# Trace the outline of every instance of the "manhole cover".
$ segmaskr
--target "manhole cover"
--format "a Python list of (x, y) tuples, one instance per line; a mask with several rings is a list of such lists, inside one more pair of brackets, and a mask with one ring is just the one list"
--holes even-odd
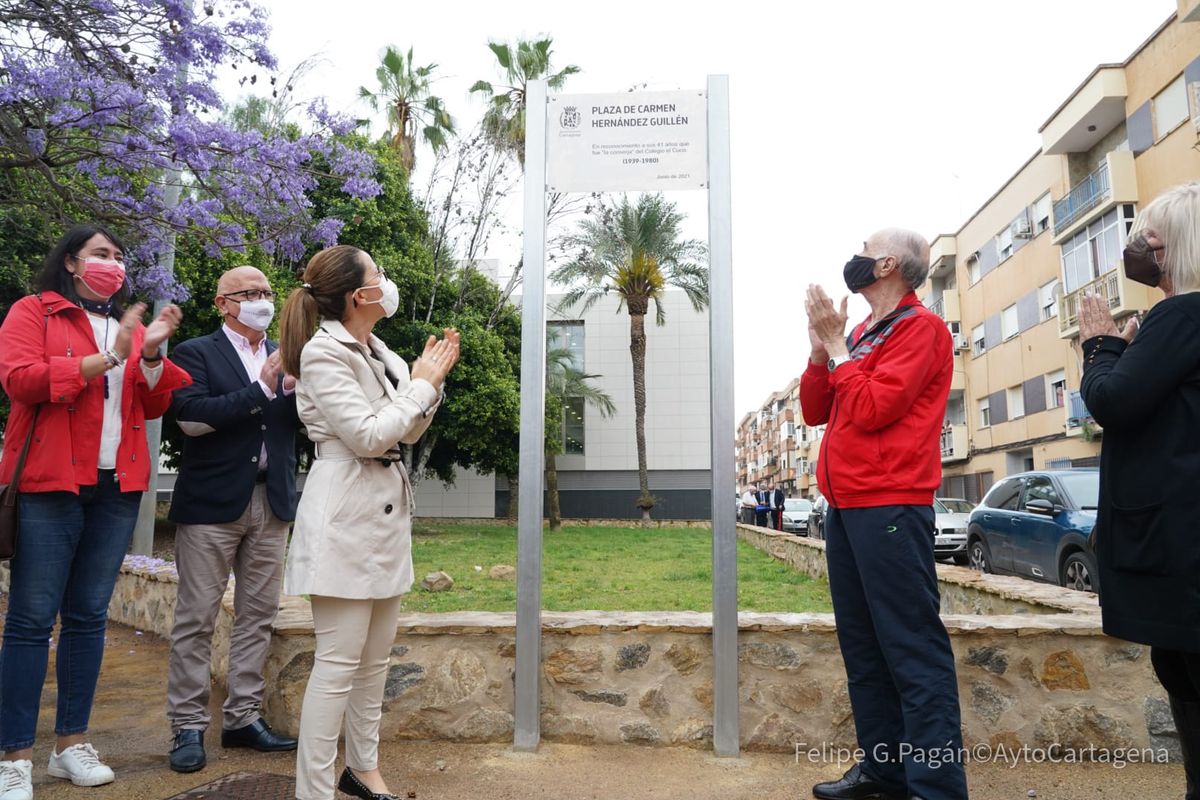
[(239, 772), (230, 774), (210, 783), (173, 796), (166, 800), (295, 800), (295, 779), (289, 776), (263, 773)]

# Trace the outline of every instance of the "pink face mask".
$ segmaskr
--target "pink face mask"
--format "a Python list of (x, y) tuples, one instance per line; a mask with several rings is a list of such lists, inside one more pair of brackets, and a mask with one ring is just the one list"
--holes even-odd
[(90, 259), (84, 261), (84, 275), (75, 275), (87, 288), (100, 297), (108, 298), (117, 293), (124, 284), (126, 276), (125, 270), (121, 262)]

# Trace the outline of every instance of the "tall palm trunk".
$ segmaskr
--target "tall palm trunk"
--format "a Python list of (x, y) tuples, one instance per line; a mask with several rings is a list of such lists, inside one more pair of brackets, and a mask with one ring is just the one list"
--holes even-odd
[(636, 504), (641, 510), (643, 524), (651, 521), (650, 512), (656, 502), (649, 489), (645, 429), (646, 392), (645, 375), (646, 334), (644, 322), (649, 303), (648, 298), (629, 297), (627, 301), (630, 314), (630, 349), (632, 361), (635, 410), (635, 424), (638, 464), (640, 494)]
[(556, 454), (548, 447), (545, 454), (545, 471), (548, 500), (549, 526), (552, 531), (560, 530), (562, 525), (557, 478)]

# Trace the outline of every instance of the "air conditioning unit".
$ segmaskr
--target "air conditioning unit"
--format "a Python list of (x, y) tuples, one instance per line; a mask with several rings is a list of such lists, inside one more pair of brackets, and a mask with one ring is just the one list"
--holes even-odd
[(954, 333), (952, 336), (954, 349), (957, 351), (965, 351), (970, 347), (966, 336), (961, 333)]
[(1010, 227), (1013, 237), (1027, 239), (1033, 237), (1033, 230), (1031, 220), (1026, 216), (1022, 216), (1014, 221)]

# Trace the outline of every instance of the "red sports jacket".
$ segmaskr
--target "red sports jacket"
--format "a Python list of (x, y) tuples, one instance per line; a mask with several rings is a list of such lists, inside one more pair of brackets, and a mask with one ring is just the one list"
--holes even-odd
[[(42, 405), (19, 488), (23, 492), (78, 491), (78, 486), (96, 484), (103, 417), (103, 376), (85, 382), (79, 364), (84, 357), (98, 352), (91, 325), (84, 311), (53, 291), (24, 297), (11, 307), (0, 328), (0, 384), (11, 400), (11, 411), (6, 427), (0, 469), (0, 484), (9, 484), (37, 406)], [(164, 357), (162, 373), (154, 389), (149, 388), (139, 364), (145, 328), (139, 323), (133, 334), (132, 357), (127, 361), (122, 392), (122, 434), (118, 449), (116, 470), (122, 491), (146, 491), (152, 465), (157, 469), (157, 460), (149, 457), (144, 420), (161, 417), (170, 405), (172, 392), (192, 382), (188, 373)]]
[(809, 364), (800, 380), (801, 410), (807, 425), (826, 424), (817, 467), (818, 488), (835, 508), (858, 508), (891, 505), (930, 505), (941, 482), (940, 437), (953, 369), (951, 336), (944, 321), (924, 307), (911, 291), (893, 312), (867, 331), (867, 320), (855, 327), (849, 341), (852, 360), (830, 373), (825, 364)]

